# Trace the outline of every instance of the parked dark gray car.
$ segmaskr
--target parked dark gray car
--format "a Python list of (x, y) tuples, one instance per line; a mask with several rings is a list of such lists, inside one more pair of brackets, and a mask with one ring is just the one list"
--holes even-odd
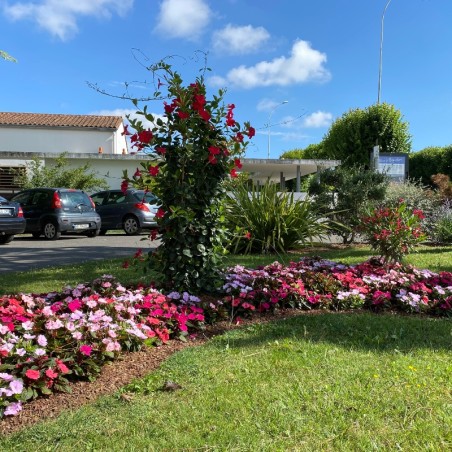
[(25, 229), (26, 223), (21, 206), (17, 203), (9, 201), (0, 195), (0, 244), (5, 244), (10, 242), (14, 239), (14, 235), (17, 234), (23, 233)]
[(22, 191), (13, 196), (10, 200), (20, 203), (26, 220), (26, 224), (25, 233), (32, 233), (33, 237), (38, 238), (43, 234), (46, 239), (53, 240), (58, 239), (62, 233), (73, 233), (83, 234), (89, 237), (96, 237), (99, 233), (101, 226), (101, 219), (95, 210), (95, 206), (92, 200), (84, 191), (80, 190), (61, 188), (36, 188)]
[(159, 207), (159, 201), (157, 197), (151, 193), (143, 190), (129, 189), (124, 193), (120, 190), (111, 190), (99, 192), (91, 196), (96, 206), (96, 210), (102, 219), (101, 234), (105, 234), (108, 230), (115, 229), (123, 229), (127, 235), (134, 235), (140, 233), (142, 229), (152, 229), (157, 227), (155, 216)]

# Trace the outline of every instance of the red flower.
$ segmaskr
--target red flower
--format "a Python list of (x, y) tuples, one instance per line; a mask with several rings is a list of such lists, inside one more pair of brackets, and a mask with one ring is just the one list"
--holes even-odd
[(220, 154), (220, 150), (219, 148), (214, 146), (210, 146), (208, 149), (210, 154), (212, 155), (216, 155)]
[(209, 121), (211, 117), (211, 115), (208, 111), (203, 109), (204, 110), (198, 110), (198, 112), (201, 118), (205, 120), (205, 121)]
[(209, 154), (208, 159), (209, 163), (213, 165), (217, 164), (218, 162), (216, 158), (213, 156), (215, 155)]
[(149, 169), (149, 174), (152, 176), (157, 176), (159, 172), (159, 166), (151, 166)]
[(226, 125), (232, 127), (236, 124), (235, 120), (233, 118), (233, 110), (235, 107), (235, 105), (233, 104), (229, 104), (228, 107), (228, 109), (226, 117)]
[(139, 142), (140, 140), (141, 142), (142, 143), (149, 144), (151, 141), (153, 137), (153, 136), (152, 132), (148, 129), (149, 130), (144, 130), (138, 133)]
[(233, 168), (232, 170), (231, 168), (230, 175), (233, 179), (234, 178), (238, 177), (238, 175), (235, 168)]
[(176, 108), (176, 104), (175, 106), (174, 102), (170, 105), (168, 105), (165, 101), (164, 103), (164, 109), (166, 114), (171, 114), (174, 110)]
[(244, 239), (245, 238), (249, 240), (251, 239), (251, 234), (248, 230), (244, 235)]
[(255, 130), (254, 128), (250, 126), (248, 129), (247, 134), (249, 138), (251, 138), (255, 136)]
[(129, 268), (130, 265), (128, 260), (125, 260), (122, 265), (122, 268), (126, 268), (125, 269)]
[(150, 237), (149, 237), (151, 241), (155, 240), (158, 234), (158, 230), (156, 229), (152, 229), (151, 234), (150, 232)]
[(125, 193), (127, 191), (128, 187), (128, 182), (127, 180), (123, 180), (121, 184), (121, 188), (120, 186), (122, 192)]
[(198, 111), (203, 110), (206, 103), (206, 99), (205, 99), (204, 95), (200, 94), (196, 94), (194, 97), (193, 105), (193, 109)]
[(155, 216), (157, 218), (163, 218), (165, 215), (165, 211), (161, 208), (159, 208)]
[(234, 162), (235, 167), (239, 169), (241, 169), (242, 168), (242, 164), (240, 160), (241, 159), (235, 159)]
[(142, 256), (143, 252), (141, 248), (139, 249), (138, 249), (134, 255), (134, 258), (138, 258)]
[(141, 171), (137, 168), (133, 176), (134, 177), (141, 177)]
[(25, 374), (30, 380), (38, 380), (40, 377), (40, 373), (38, 370), (28, 369)]
[(166, 148), (164, 147), (156, 147), (155, 149), (157, 153), (162, 154), (160, 155), (164, 155), (166, 152)]
[(185, 119), (189, 118), (189, 114), (180, 110), (179, 109), (177, 113), (180, 119)]
[(124, 135), (127, 136), (132, 134), (128, 131), (128, 125), (124, 125), (124, 130), (121, 134), (123, 137)]
[(81, 301), (77, 299), (68, 303), (68, 305), (67, 305), (70, 311), (73, 312), (79, 309), (82, 305)]
[(243, 142), (244, 137), (242, 133), (241, 132), (237, 132), (236, 136), (232, 139), (235, 139), (233, 140), (240, 143)]

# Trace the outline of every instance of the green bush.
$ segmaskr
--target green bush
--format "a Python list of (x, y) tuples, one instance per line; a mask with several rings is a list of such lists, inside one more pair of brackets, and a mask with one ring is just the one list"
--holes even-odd
[(321, 215), (315, 205), (311, 203), (309, 199), (295, 201), (293, 193), (284, 192), (280, 193), (276, 184), (267, 183), (260, 187), (253, 186), (250, 190), (246, 185), (237, 186), (228, 196), (226, 202), (226, 222), (233, 233), (229, 248), (233, 253), (246, 253), (257, 252), (261, 253), (274, 252), (283, 252), (312, 242), (314, 238), (325, 234), (328, 223), (326, 219), (321, 219)]
[(431, 176), (440, 173), (445, 174), (452, 178), (452, 145), (442, 147), (428, 147), (422, 150), (409, 155), (409, 170), (410, 178), (421, 180), (424, 185), (432, 185)]
[(349, 168), (341, 166), (334, 169), (328, 169), (320, 173), (319, 178), (312, 179), (308, 191), (324, 214), (328, 215), (334, 221), (329, 229), (330, 234), (340, 236), (344, 243), (352, 243), (355, 238), (355, 230), (364, 207), (383, 200), (388, 182), (386, 175), (366, 170), (360, 166)]
[(441, 202), (438, 193), (425, 186), (419, 181), (410, 179), (402, 183), (390, 183), (388, 187), (383, 202), (380, 204), (385, 207), (397, 207), (401, 198), (409, 209), (418, 209), (422, 211), (425, 217), (422, 221), (422, 225), (423, 229), (430, 238), (434, 240), (433, 237), (436, 224), (440, 215), (438, 209), (441, 209)]

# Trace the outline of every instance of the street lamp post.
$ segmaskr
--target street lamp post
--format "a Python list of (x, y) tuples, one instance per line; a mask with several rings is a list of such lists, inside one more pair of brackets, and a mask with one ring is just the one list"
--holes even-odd
[(289, 102), (286, 100), (278, 104), (270, 111), (267, 124), (268, 134), (268, 140), (267, 157), (269, 160), (270, 156), (270, 132), (271, 122), (271, 118), (275, 110), (280, 106), (284, 104), (286, 104)]
[[(381, 21), (380, 46), (379, 72), (378, 82), (378, 86), (377, 105), (381, 104), (380, 103), (381, 88), (382, 72), (382, 67), (383, 47), (384, 25), (384, 19), (386, 11), (391, 1), (392, 0), (388, 0), (383, 11)], [(378, 137), (376, 138), (376, 144), (371, 152), (371, 159), (370, 163), (373, 170), (378, 170), (379, 160), (380, 147), (378, 141)]]
[(382, 75), (382, 67), (383, 45), (384, 23), (384, 19), (386, 11), (391, 1), (392, 0), (388, 0), (383, 11), (381, 22), (380, 46), (380, 53), (379, 68), (378, 89), (377, 105), (380, 104), (381, 83)]

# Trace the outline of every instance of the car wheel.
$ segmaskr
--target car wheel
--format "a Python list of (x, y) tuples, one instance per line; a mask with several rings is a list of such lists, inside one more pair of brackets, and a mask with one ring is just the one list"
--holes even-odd
[(14, 238), (14, 235), (3, 235), (1, 236), (0, 237), (0, 244), (7, 244), (11, 242)]
[(128, 216), (124, 219), (123, 224), (123, 228), (126, 234), (129, 235), (136, 235), (140, 233), (141, 232), (141, 228), (137, 218), (133, 216)]
[(109, 231), (105, 229), (100, 229), (99, 234), (99, 235), (103, 236), (107, 234), (106, 233)]
[(36, 239), (37, 239), (41, 236), (41, 232), (39, 231), (37, 232), (32, 232), (32, 237)]
[(48, 221), (50, 222), (45, 223), (43, 227), (43, 231), (44, 237), (48, 240), (56, 240), (60, 238), (61, 234), (61, 233), (58, 229), (57, 225), (55, 223)]
[(90, 238), (92, 238), (96, 237), (100, 234), (100, 230), (98, 229), (94, 229), (96, 230), (91, 230), (86, 232), (85, 235)]

